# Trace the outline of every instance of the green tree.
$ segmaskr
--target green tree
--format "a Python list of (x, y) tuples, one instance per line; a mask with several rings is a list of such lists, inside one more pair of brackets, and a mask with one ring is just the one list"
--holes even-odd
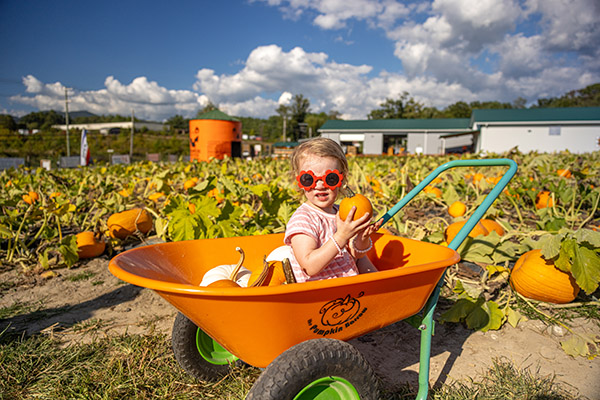
[(372, 120), (377, 119), (399, 119), (403, 118), (406, 99), (407, 99), (409, 94), (405, 91), (396, 99), (387, 98), (383, 103), (380, 103), (380, 108), (371, 111), (368, 115), (368, 119)]
[(472, 110), (470, 106), (465, 102), (463, 101), (459, 101), (450, 105), (444, 109), (444, 113), (445, 117), (450, 118), (470, 118)]
[(522, 97), (519, 97), (513, 101), (513, 107), (517, 109), (522, 109), (526, 108), (527, 99), (526, 101), (526, 99)]
[(17, 125), (14, 119), (11, 115), (3, 114), (4, 115), (0, 115), (0, 129), (5, 129), (12, 132), (17, 130)]
[(305, 119), (310, 110), (310, 101), (301, 94), (299, 94), (294, 96), (290, 105), (289, 108), (291, 119), (291, 134), (293, 140), (298, 140), (303, 136), (307, 136), (307, 127), (305, 124)]
[(166, 121), (167, 125), (170, 127), (171, 131), (180, 130), (187, 130), (189, 126), (189, 120), (180, 115), (176, 114), (176, 115), (170, 118)]
[(595, 107), (600, 106), (600, 83), (596, 83), (581, 89), (571, 91), (558, 98), (544, 98), (538, 99), (535, 108), (545, 108), (568, 107)]
[(40, 129), (45, 130), (50, 129), (52, 125), (56, 125), (65, 124), (65, 119), (62, 113), (59, 113), (53, 110), (48, 111), (43, 111), (33, 112), (26, 115), (20, 119), (19, 124), (21, 124), (28, 129)]
[(510, 103), (504, 103), (497, 101), (485, 101), (487, 102), (474, 101), (469, 104), (472, 110), (473, 109), (512, 109), (513, 105)]
[(434, 108), (426, 107), (421, 103), (410, 97), (408, 92), (404, 91), (397, 99), (386, 98), (384, 102), (380, 104), (380, 108), (371, 111), (368, 115), (368, 119), (406, 119), (429, 118), (435, 117), (438, 111)]
[(207, 112), (215, 110), (219, 110), (219, 109), (218, 105), (216, 105), (209, 100), (208, 104), (197, 112), (196, 117), (200, 117), (203, 114)]

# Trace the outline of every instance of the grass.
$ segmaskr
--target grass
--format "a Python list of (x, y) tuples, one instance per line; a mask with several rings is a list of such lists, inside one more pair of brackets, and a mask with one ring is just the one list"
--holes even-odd
[(87, 280), (95, 276), (97, 274), (96, 273), (89, 271), (85, 271), (80, 273), (72, 275), (66, 278), (68, 280), (74, 282), (85, 280)]
[[(64, 347), (56, 337), (37, 335), (28, 338), (0, 333), (0, 399), (9, 400), (41, 398), (52, 399), (243, 399), (262, 371), (251, 367), (235, 367), (228, 376), (216, 383), (199, 382), (186, 375), (174, 360), (169, 339), (164, 335), (126, 335), (101, 339), (88, 344), (77, 344)], [(527, 369), (521, 370), (514, 367), (511, 363), (495, 360), (493, 365), (483, 377), (465, 382), (456, 382), (431, 391), (430, 398), (437, 400), (462, 400), (466, 399), (489, 400), (501, 399), (546, 400), (573, 400), (577, 398), (560, 388), (552, 377), (543, 377)], [(414, 399), (416, 391), (409, 387), (393, 392), (382, 392), (382, 400)]]

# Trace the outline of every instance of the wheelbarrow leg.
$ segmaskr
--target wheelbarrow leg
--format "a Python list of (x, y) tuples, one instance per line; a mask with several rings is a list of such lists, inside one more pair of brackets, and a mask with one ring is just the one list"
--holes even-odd
[(434, 321), (433, 316), (438, 300), (440, 291), (445, 279), (445, 275), (444, 273), (428, 301), (425, 307), (422, 322), (419, 328), (421, 331), (420, 358), (419, 369), (419, 388), (416, 400), (426, 400), (428, 395), (429, 385), (430, 358), (432, 337), (434, 333)]

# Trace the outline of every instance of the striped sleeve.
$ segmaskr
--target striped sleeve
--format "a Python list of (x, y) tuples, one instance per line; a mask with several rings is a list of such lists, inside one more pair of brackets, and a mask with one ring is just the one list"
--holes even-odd
[(319, 245), (319, 234), (317, 230), (319, 226), (318, 221), (314, 221), (310, 214), (305, 211), (303, 207), (299, 207), (289, 220), (287, 224), (284, 239), (284, 243), (290, 246), (292, 236), (299, 234), (306, 234), (315, 240)]

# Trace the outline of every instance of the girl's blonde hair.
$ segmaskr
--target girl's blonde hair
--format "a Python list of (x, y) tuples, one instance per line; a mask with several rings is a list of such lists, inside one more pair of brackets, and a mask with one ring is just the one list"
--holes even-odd
[(337, 142), (331, 139), (322, 137), (317, 137), (306, 141), (297, 146), (292, 154), (291, 159), (293, 173), (295, 178), (300, 172), (299, 167), (304, 157), (309, 155), (323, 157), (330, 157), (334, 158), (339, 162), (341, 174), (346, 178), (348, 171), (348, 163), (343, 150)]

